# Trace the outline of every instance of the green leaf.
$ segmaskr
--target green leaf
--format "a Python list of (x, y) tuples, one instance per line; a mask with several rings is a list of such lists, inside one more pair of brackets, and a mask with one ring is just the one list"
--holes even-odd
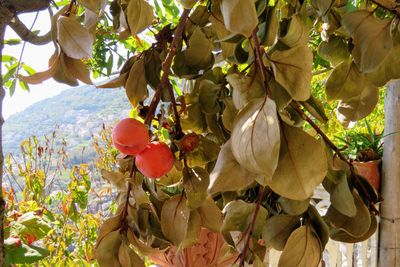
[(129, 75), (126, 81), (125, 86), (127, 96), (133, 107), (136, 107), (139, 103), (141, 101), (147, 98), (148, 95), (147, 84), (145, 76), (145, 62), (143, 58), (141, 58), (134, 63), (130, 71), (129, 70)]
[(233, 155), (240, 164), (249, 171), (254, 173), (261, 174), (265, 177), (262, 182), (265, 186), (265, 180), (269, 180), (272, 176), (277, 166), (279, 156), (280, 138), (280, 131), (275, 102), (269, 98), (258, 98), (249, 102), (238, 114), (234, 122), (234, 126), (231, 137), (231, 146)]
[(206, 114), (215, 114), (220, 112), (221, 108), (221, 107), (218, 100), (220, 91), (221, 91), (221, 85), (216, 84), (209, 80), (205, 79), (200, 81), (199, 88), (199, 103), (201, 106), (201, 110)]
[(238, 112), (238, 111), (235, 106), (232, 99), (232, 98), (228, 98), (230, 97), (224, 99), (225, 108), (222, 114), (222, 121), (224, 128), (228, 130), (228, 131), (232, 131), (233, 127), (234, 118), (235, 118)]
[(268, 183), (272, 190), (282, 196), (296, 200), (304, 200), (310, 198), (313, 194), (315, 187), (321, 183), (327, 172), (328, 166), (324, 148), (319, 141), (309, 135), (301, 129), (287, 125), (283, 123), (281, 131), (282, 135), (281, 140), (282, 140), (278, 166), (274, 174)]
[(1, 63), (12, 63), (10, 62), (15, 61), (18, 60), (14, 57), (10, 55), (2, 55), (1, 61), (3, 62)]
[(213, 170), (210, 174), (210, 184), (208, 188), (208, 193), (212, 195), (221, 192), (242, 190), (246, 188), (255, 182), (255, 178), (260, 174), (255, 174), (248, 171), (238, 163), (233, 155), (231, 148), (231, 142), (229, 139), (222, 147), (218, 156), (217, 161)]
[(289, 199), (284, 197), (280, 197), (277, 202), (281, 205), (280, 206), (285, 213), (289, 215), (300, 215), (307, 211), (308, 206), (309, 208), (309, 204), (310, 200), (309, 199), (303, 200), (302, 201)]
[(183, 170), (183, 186), (185, 190), (187, 205), (191, 210), (197, 209), (199, 207), (203, 204), (208, 195), (207, 190), (209, 183), (209, 175), (206, 170), (199, 167), (194, 167), (193, 169), (185, 167)]
[(200, 134), (201, 133), (205, 130), (207, 126), (206, 122), (205, 117), (201, 110), (201, 106), (197, 101), (196, 103), (190, 104), (187, 108), (182, 118), (181, 123), (183, 130), (187, 131), (189, 130)]
[(16, 244), (9, 243), (8, 240), (5, 240), (5, 248), (6, 254), (5, 256), (6, 266), (17, 264), (31, 264), (43, 259), (49, 255), (49, 251), (46, 249), (34, 246), (30, 246), (23, 243), (19, 246), (16, 246)]
[(159, 53), (153, 49), (145, 52), (145, 72), (146, 82), (155, 90), (159, 84), (161, 75), (162, 63)]
[(341, 174), (338, 178), (336, 184), (329, 179), (324, 179), (323, 184), (324, 188), (329, 192), (330, 196), (330, 200), (333, 207), (341, 213), (347, 216), (352, 217), (356, 215), (357, 209), (355, 205), (354, 198), (352, 194), (347, 180), (347, 176), (345, 172), (341, 172)]
[(144, 30), (151, 25), (154, 19), (153, 9), (151, 5), (147, 1), (143, 0), (136, 0), (134, 1), (129, 1), (126, 12), (126, 19), (130, 29), (132, 35), (136, 35), (140, 33)]
[(288, 239), (291, 234), (300, 224), (300, 217), (298, 216), (281, 215), (277, 215), (272, 217), (268, 218), (264, 226), (263, 225), (262, 238), (266, 242), (266, 246), (272, 246), (274, 249), (282, 251), (283, 250)]
[(279, 27), (279, 21), (277, 13), (276, 8), (277, 5), (273, 6), (269, 6), (266, 8), (266, 12), (267, 16), (266, 21), (263, 23), (259, 24), (259, 31), (258, 33), (260, 40), (261, 45), (268, 46), (272, 46), (275, 42), (277, 38)]
[(200, 215), (198, 211), (193, 209), (190, 213), (190, 218), (188, 224), (187, 231), (185, 237), (183, 241), (178, 248), (178, 250), (180, 250), (196, 243), (200, 234), (202, 224), (202, 220)]
[(42, 237), (46, 236), (48, 232), (53, 228), (48, 221), (44, 217), (37, 215), (33, 212), (28, 212), (19, 217), (17, 221), (11, 224), (11, 234), (18, 236), (24, 236), (28, 234), (34, 234), (37, 239), (41, 239)]
[(359, 97), (363, 91), (370, 91), (375, 87), (367, 80), (366, 80), (365, 76), (359, 72), (355, 64), (348, 60), (338, 65), (332, 72), (329, 77), (326, 83), (326, 89), (327, 97), (328, 101), (335, 100), (351, 100), (352, 98)]
[(202, 222), (202, 226), (208, 229), (213, 232), (220, 232), (223, 220), (221, 211), (215, 203), (213, 199), (211, 198), (207, 198), (199, 208), (198, 211), (201, 217)]
[(258, 18), (255, 5), (254, 0), (222, 0), (220, 8), (224, 21), (226, 28), (230, 31), (234, 33), (239, 33), (245, 36), (245, 37), (249, 37), (258, 24)]
[(337, 36), (330, 36), (328, 41), (322, 41), (318, 47), (318, 54), (325, 60), (329, 61), (333, 66), (337, 66), (338, 65), (344, 61), (348, 61), (350, 54), (348, 50), (347, 45), (344, 40), (344, 39)]
[(395, 41), (394, 47), (390, 51), (378, 68), (372, 72), (366, 74), (367, 79), (371, 81), (375, 85), (379, 87), (383, 86), (392, 79), (396, 79), (400, 78), (400, 68), (396, 67), (400, 65), (400, 43), (399, 36), (396, 36)]
[(339, 121), (342, 125), (346, 127), (350, 124), (352, 124), (357, 121), (362, 119), (369, 115), (374, 109), (378, 102), (379, 98), (379, 90), (375, 86), (368, 82), (366, 86), (362, 88), (362, 90), (359, 95), (348, 100), (343, 100), (339, 102), (337, 109), (337, 117)]
[[(256, 203), (247, 203), (241, 200), (230, 201), (223, 209), (224, 217), (221, 232), (239, 231), (243, 232), (247, 230), (252, 220), (256, 206)], [(253, 230), (252, 235), (257, 238), (261, 233), (268, 214), (267, 210), (261, 206), (257, 215), (255, 224)]]
[(322, 249), (324, 249), (329, 240), (329, 228), (328, 226), (321, 216), (318, 211), (314, 206), (310, 205), (307, 211), (307, 213), (310, 219), (314, 229), (318, 236), (321, 242)]
[(282, 85), (291, 96), (294, 99), (300, 101), (305, 101), (310, 97), (311, 93), (312, 64), (313, 56), (311, 50), (305, 45), (299, 45), (287, 50), (282, 51), (276, 50), (269, 55), (276, 81)]
[(193, 68), (200, 69), (206, 69), (210, 67), (213, 61), (212, 47), (212, 43), (206, 36), (203, 32), (200, 27), (196, 27), (191, 35), (189, 40), (188, 47), (184, 52), (185, 61), (188, 66)]
[(390, 27), (392, 19), (379, 19), (374, 16), (373, 13), (366, 10), (358, 10), (354, 12), (347, 13), (342, 16), (342, 25), (350, 34), (352, 38), (354, 46), (352, 53), (355, 62), (361, 72), (366, 73), (373, 71), (378, 68), (392, 48), (393, 43), (392, 40)]
[(321, 259), (322, 250), (321, 243), (317, 235), (311, 225), (305, 225), (295, 230), (290, 236), (286, 244), (279, 260), (278, 266), (281, 267), (293, 266), (300, 267), (317, 267)]

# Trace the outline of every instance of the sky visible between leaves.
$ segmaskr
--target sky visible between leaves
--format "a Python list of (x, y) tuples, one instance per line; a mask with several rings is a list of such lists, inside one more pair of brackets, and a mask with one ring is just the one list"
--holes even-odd
[[(7, 90), (7, 95), (4, 101), (3, 108), (3, 115), (6, 119), (12, 115), (23, 110), (29, 106), (41, 100), (57, 95), (71, 86), (55, 82), (55, 81), (51, 79), (37, 85), (30, 85), (30, 92), (23, 91), (18, 84), (14, 94), (11, 98)], [(54, 51), (54, 47), (52, 43), (41, 46), (32, 45), (27, 43), (24, 52), (22, 60), (23, 62), (32, 67), (37, 71), (42, 71), (47, 69), (47, 64), (48, 60)], [(40, 13), (33, 29), (34, 30), (40, 30), (40, 34), (46, 34), (50, 27), (50, 19), (47, 11)], [(11, 55), (17, 58), (19, 58), (22, 48), (22, 43), (19, 45), (13, 45), (15, 46), (6, 45), (3, 51), (3, 55)], [(19, 17), (29, 29), (34, 20), (36, 13), (20, 15)], [(18, 38), (11, 28), (7, 28), (5, 39)]]

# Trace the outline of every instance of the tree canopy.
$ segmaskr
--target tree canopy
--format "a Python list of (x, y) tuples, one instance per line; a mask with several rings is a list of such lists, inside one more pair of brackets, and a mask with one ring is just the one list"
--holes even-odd
[[(150, 179), (136, 170), (134, 156), (121, 155), (114, 166), (103, 166), (102, 176), (119, 189), (117, 213), (101, 225), (94, 255), (100, 266), (145, 266), (141, 257), (163, 252), (171, 246), (178, 250), (187, 248), (198, 240), (202, 228), (221, 233), (233, 254), (239, 255), (238, 265), (261, 262), (268, 246), (283, 251), (279, 266), (318, 266), (328, 239), (353, 243), (368, 239), (376, 231), (378, 194), (368, 181), (356, 172), (352, 163), (322, 130), (328, 118), (324, 110), (325, 99), (312, 90), (312, 76), (328, 74), (324, 84), (327, 101), (334, 105), (338, 121), (347, 128), (370, 114), (376, 107), (381, 89), (389, 80), (400, 78), (399, 58), (400, 38), (398, 26), (399, 8), (395, 2), (384, 0), (363, 1), (327, 0), (296, 1), (238, 0), (153, 0), (74, 0), (57, 3), (58, 9), (52, 16), (51, 29), (48, 35), (39, 37), (32, 32), (21, 33), (21, 25), (16, 18), (8, 23), (22, 38), (38, 43), (47, 38), (55, 44), (55, 50), (49, 61), (48, 69), (40, 72), (14, 75), (20, 63), (11, 59), (3, 84), (11, 89), (18, 79), (24, 85), (40, 83), (49, 78), (74, 86), (80, 83), (95, 84), (99, 89), (123, 87), (133, 110), (130, 116), (147, 124), (152, 140), (167, 142), (175, 157), (173, 170), (160, 179)], [(330, 195), (331, 204), (325, 215), (319, 214), (312, 199), (315, 188), (321, 184)], [(103, 84), (93, 82), (93, 77), (110, 75), (116, 66), (119, 72)]]

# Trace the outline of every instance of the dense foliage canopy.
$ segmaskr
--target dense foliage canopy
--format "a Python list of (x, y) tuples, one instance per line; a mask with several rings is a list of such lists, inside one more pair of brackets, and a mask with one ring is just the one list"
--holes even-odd
[[(167, 142), (174, 153), (175, 161), (173, 170), (157, 181), (143, 176), (134, 165), (134, 156), (119, 155), (115, 164), (100, 165), (103, 177), (118, 188), (118, 208), (115, 215), (104, 222), (100, 229), (94, 254), (100, 266), (145, 266), (141, 256), (153, 256), (172, 247), (180, 251), (195, 243), (204, 227), (212, 232), (220, 232), (241, 267), (245, 262), (260, 264), (267, 247), (283, 250), (279, 266), (317, 266), (328, 239), (354, 243), (367, 239), (375, 232), (377, 226), (375, 205), (379, 200), (376, 190), (363, 178), (356, 173), (351, 162), (321, 129), (328, 119), (319, 95), (313, 95), (311, 83), (314, 75), (330, 72), (325, 85), (327, 100), (336, 107), (337, 120), (347, 128), (371, 113), (377, 105), (380, 87), (395, 78), (400, 78), (398, 12), (396, 4), (390, 1), (362, 1), (322, 0), (300, 1), (235, 0), (177, 1), (116, 0), (112, 1), (74, 0), (58, 10), (52, 17), (51, 34), (56, 50), (49, 60), (49, 69), (29, 76), (17, 76), (23, 83), (36, 84), (50, 78), (74, 86), (80, 82), (91, 84), (90, 69), (96, 76), (110, 73), (114, 66), (120, 67), (119, 74), (103, 84), (95, 84), (99, 88), (124, 88), (133, 109), (131, 116), (143, 122), (152, 134), (152, 139)], [(331, 204), (324, 216), (318, 213), (313, 198), (314, 189), (321, 184), (329, 192)], [(128, 56), (120, 55), (121, 48)]]

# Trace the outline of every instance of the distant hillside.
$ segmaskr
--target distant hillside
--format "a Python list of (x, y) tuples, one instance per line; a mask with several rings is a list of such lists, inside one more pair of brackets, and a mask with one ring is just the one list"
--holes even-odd
[(124, 90), (112, 89), (97, 89), (92, 86), (83, 86), (66, 90), (54, 97), (39, 102), (32, 105), (23, 111), (13, 115), (6, 120), (3, 132), (4, 152), (18, 152), (19, 148), (20, 142), (30, 136), (34, 135), (39, 137), (49, 133), (54, 129), (57, 124), (60, 128), (59, 132), (66, 138), (68, 145), (69, 151), (80, 149), (90, 143), (92, 134), (98, 133), (102, 124), (112, 124), (118, 119), (129, 116), (130, 105), (126, 97)]

